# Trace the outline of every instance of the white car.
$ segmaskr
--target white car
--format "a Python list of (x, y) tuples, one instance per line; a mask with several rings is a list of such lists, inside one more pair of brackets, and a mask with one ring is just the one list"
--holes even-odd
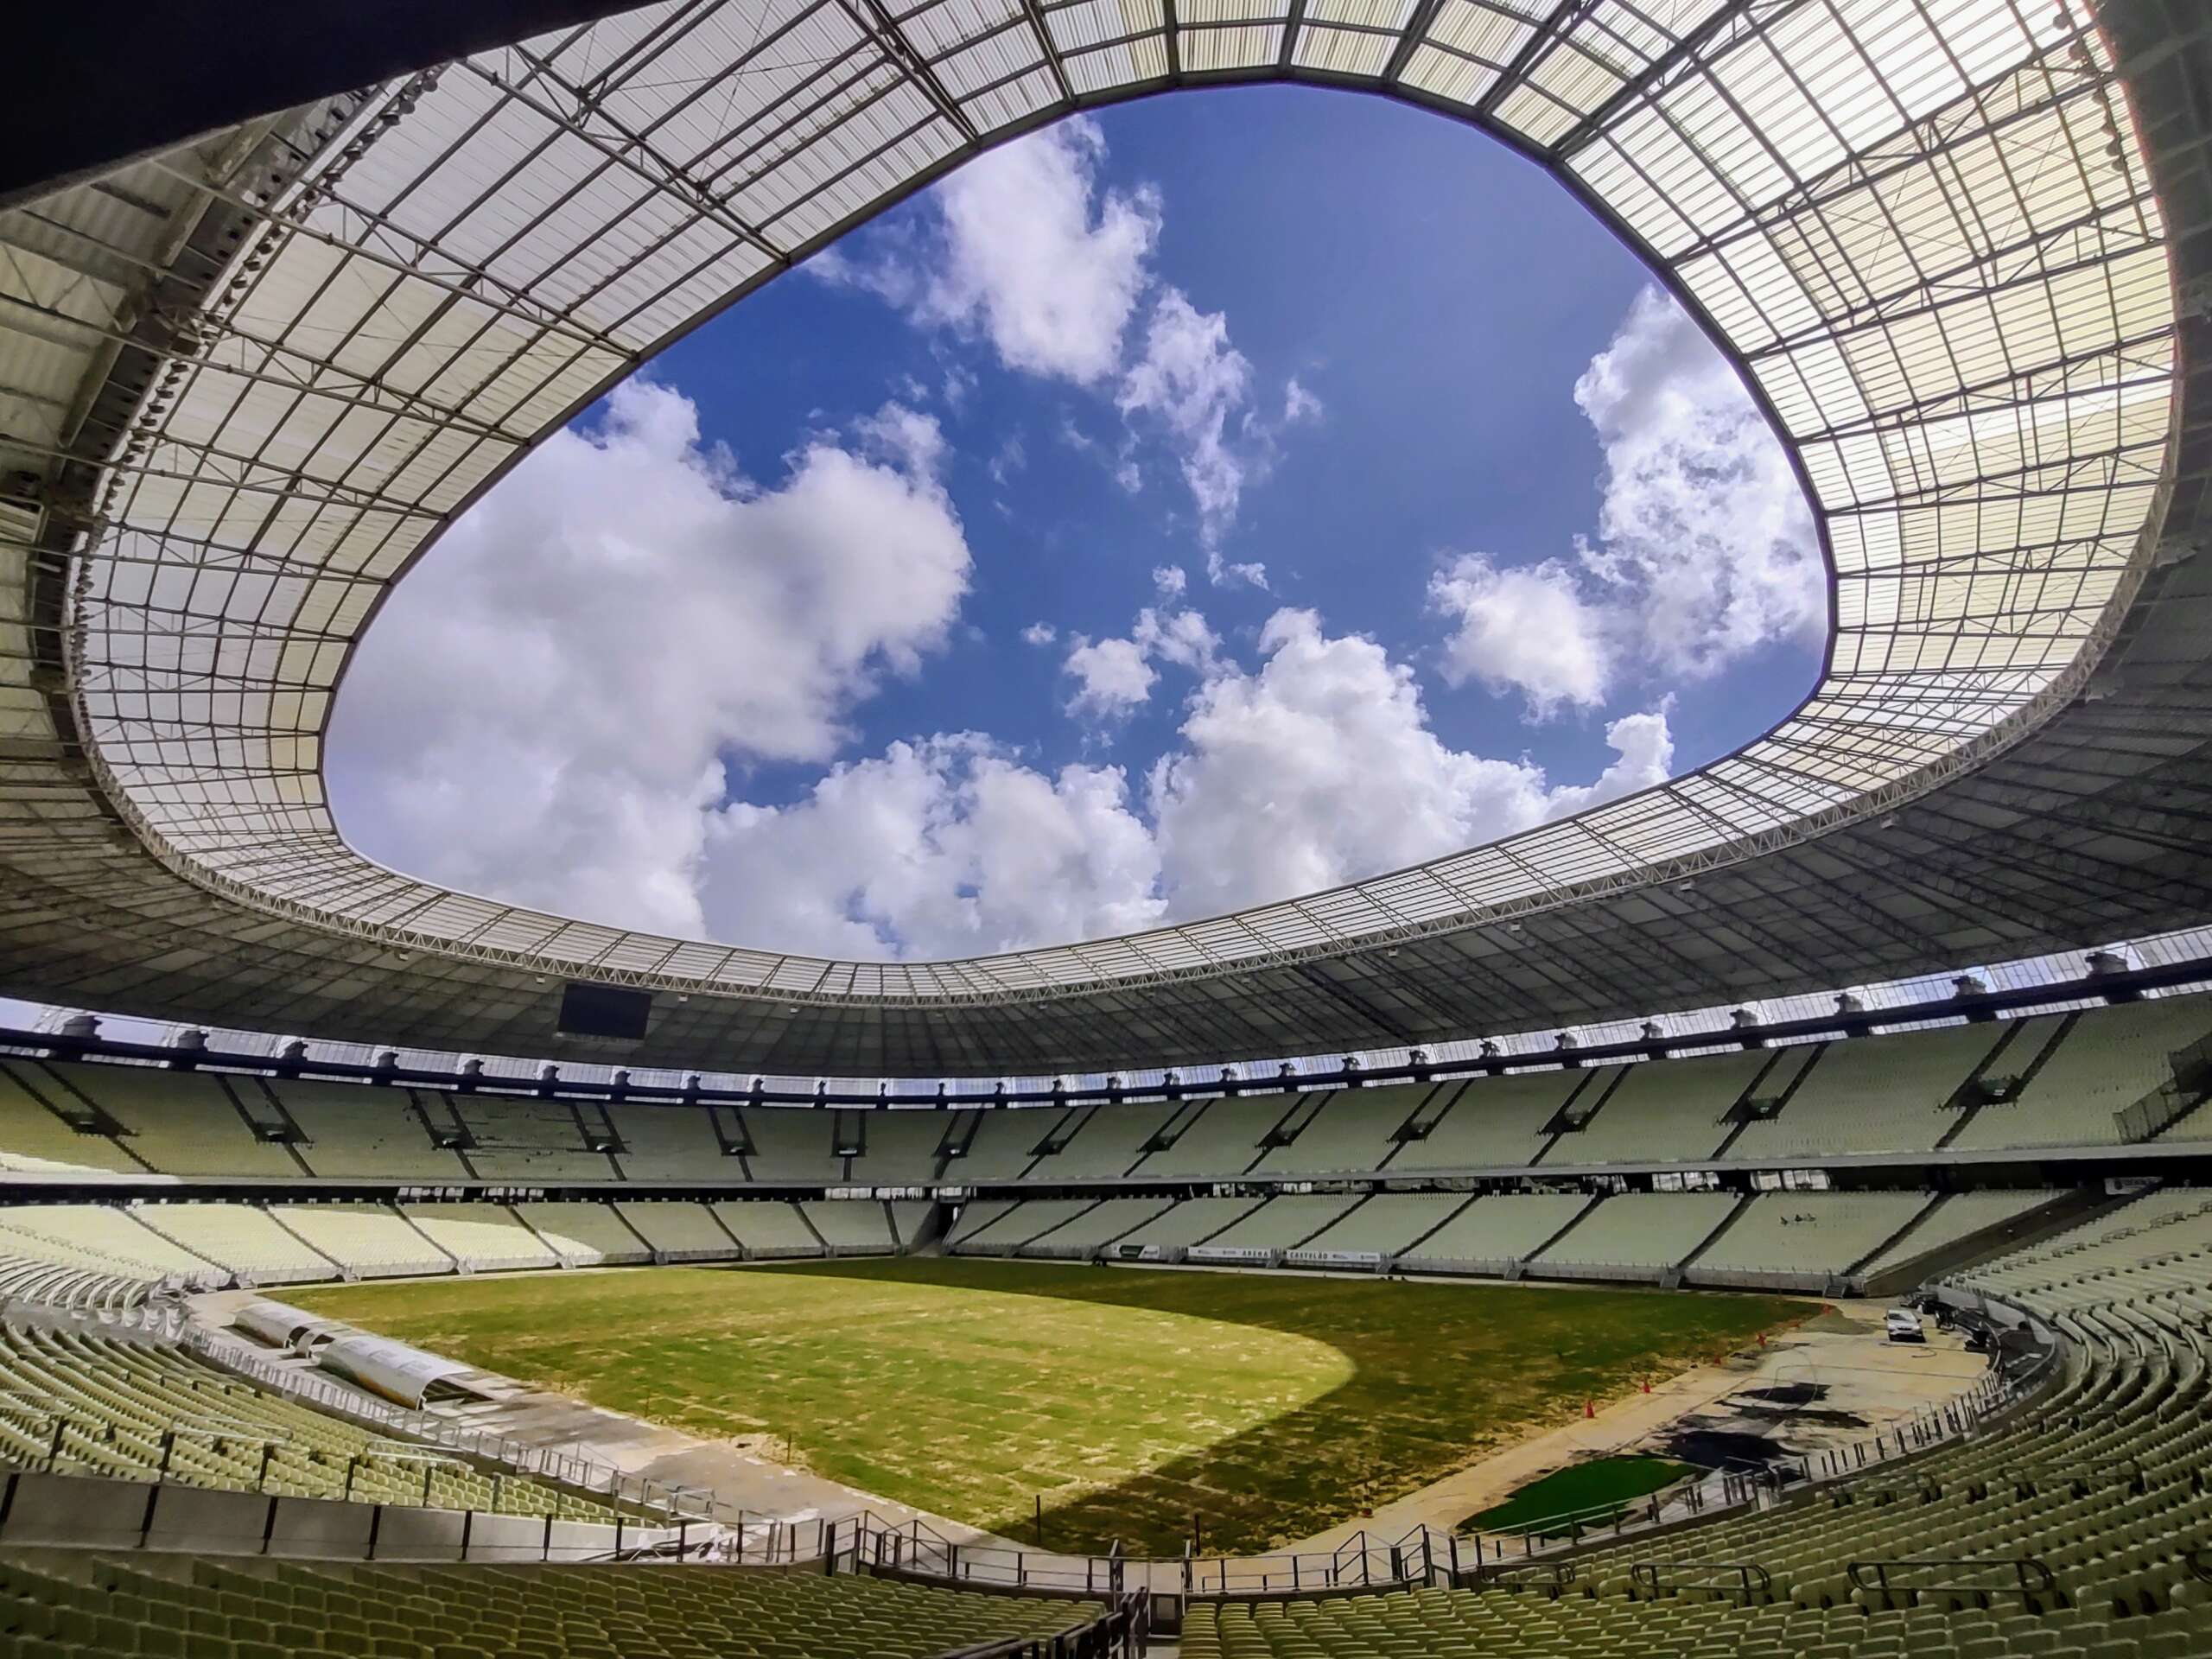
[(1893, 1308), (1885, 1314), (1885, 1326), (1888, 1340), (1894, 1342), (1926, 1342), (1921, 1315), (1906, 1308)]

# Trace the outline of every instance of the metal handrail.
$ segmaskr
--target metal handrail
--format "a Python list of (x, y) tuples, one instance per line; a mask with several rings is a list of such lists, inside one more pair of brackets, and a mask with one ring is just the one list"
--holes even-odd
[[(1723, 1577), (1734, 1576), (1746, 1607), (1755, 1605), (1755, 1598), (1770, 1598), (1772, 1581), (1768, 1570), (1753, 1562), (1691, 1562), (1651, 1561), (1631, 1564), (1629, 1571), (1631, 1582), (1646, 1587), (1655, 1600), (1662, 1590), (1707, 1586)], [(1662, 1584), (1661, 1568), (1669, 1569), (1667, 1582)]]
[[(1887, 1592), (1893, 1587), (1889, 1580), (1891, 1573), (1938, 1569), (1977, 1571), (2002, 1569), (2012, 1573), (2023, 1597), (2036, 1595), (2056, 1596), (2059, 1586), (2049, 1565), (2036, 1556), (1977, 1558), (1921, 1558), (1847, 1562), (1847, 1574), (1855, 1588)], [(1993, 1587), (1986, 1584), (1940, 1582), (1894, 1586), (1911, 1592), (1986, 1594)]]

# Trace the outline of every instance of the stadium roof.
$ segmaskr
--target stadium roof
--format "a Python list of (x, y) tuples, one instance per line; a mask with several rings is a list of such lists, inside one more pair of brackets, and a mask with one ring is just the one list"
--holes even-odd
[[(19, 600), (0, 680), (0, 988), (129, 1013), (467, 1051), (589, 1052), (555, 1035), (562, 981), (575, 977), (656, 993), (639, 1062), (886, 1075), (1100, 1069), (1425, 1041), (1725, 1001), (2084, 944), (2212, 918), (2205, 472), (2212, 455), (2212, 23), (2196, 0), (2107, 0), (2095, 29), (2082, 0), (686, 0), (584, 24), (225, 130), (0, 214), (0, 588)], [(671, 340), (979, 149), (1083, 107), (1166, 88), (1264, 79), (1383, 92), (1476, 124), (1535, 158), (1613, 227), (1713, 332), (1782, 433), (1815, 509), (1831, 569), (1832, 632), (1822, 683), (1766, 738), (1664, 786), (1469, 852), (1332, 891), (1135, 936), (942, 963), (845, 963), (625, 932), (438, 888), (363, 860), (337, 834), (320, 772), (331, 704), (354, 640), (415, 557), (515, 459)]]

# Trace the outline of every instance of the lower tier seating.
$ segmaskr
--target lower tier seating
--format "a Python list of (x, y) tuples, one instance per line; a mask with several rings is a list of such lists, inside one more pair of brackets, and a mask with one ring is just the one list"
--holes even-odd
[(0, 1557), (0, 1641), (22, 1654), (137, 1654), (257, 1659), (334, 1653), (452, 1659), (466, 1655), (688, 1659), (715, 1654), (766, 1659), (915, 1659), (1016, 1638), (1046, 1639), (1092, 1621), (1102, 1610), (1091, 1604), (997, 1596), (868, 1578), (704, 1566), (395, 1567), (64, 1554)]

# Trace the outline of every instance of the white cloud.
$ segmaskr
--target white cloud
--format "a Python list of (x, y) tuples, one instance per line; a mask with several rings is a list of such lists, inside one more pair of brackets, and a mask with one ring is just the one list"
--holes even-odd
[(1313, 612), (1284, 608), (1269, 619), (1259, 641), (1265, 660), (1255, 673), (1229, 668), (1200, 687), (1182, 729), (1183, 747), (1156, 762), (1147, 785), (1174, 913), (1182, 917), (1277, 899), (1381, 872), (1503, 836), (1655, 780), (1672, 756), (1665, 709), (1617, 722), (1608, 734), (1622, 757), (1595, 785), (1557, 786), (1533, 763), (1496, 760), (1449, 748), (1431, 731), (1412, 672), (1370, 639), (1328, 635)]
[(836, 956), (958, 956), (1140, 930), (1162, 919), (1157, 850), (1143, 823), (1129, 809), (1125, 776), (1119, 769), (1069, 766), (1051, 777), (1020, 765), (989, 740), (969, 734), (892, 745), (883, 756), (834, 769), (800, 803), (779, 809), (738, 805), (716, 817), (709, 833), (704, 909), (717, 936)]
[(1225, 315), (1198, 312), (1180, 290), (1170, 287), (1156, 301), (1147, 328), (1142, 354), (1124, 376), (1116, 401), (1126, 417), (1143, 411), (1160, 418), (1179, 449), (1181, 470), (1198, 510), (1202, 544), (1213, 549), (1236, 513), (1246, 476), (1248, 461), (1233, 450), (1227, 430), (1230, 415), (1247, 400), (1252, 377), (1251, 364), (1230, 343)]
[(1185, 593), (1187, 584), (1186, 574), (1180, 566), (1166, 565), (1154, 568), (1151, 575), (1155, 588), (1162, 596), (1170, 599), (1179, 597)]
[(1320, 399), (1306, 389), (1294, 375), (1286, 383), (1282, 417), (1285, 427), (1309, 420), (1318, 421), (1325, 411)]
[(1125, 715), (1147, 701), (1159, 676), (1146, 660), (1146, 650), (1132, 639), (1111, 638), (1093, 641), (1077, 634), (1065, 661), (1064, 671), (1077, 681), (1077, 688), (1068, 705), (1070, 713), (1107, 718)]
[(1663, 783), (1672, 775), (1674, 744), (1669, 724), (1672, 699), (1663, 699), (1658, 708), (1623, 716), (1606, 726), (1606, 741), (1618, 756), (1592, 785), (1560, 786), (1550, 791), (1547, 818), (1565, 817)]
[(1500, 569), (1484, 554), (1462, 555), (1433, 575), (1427, 589), (1430, 607), (1457, 619), (1457, 628), (1446, 645), (1443, 674), (1454, 687), (1476, 678), (1492, 690), (1517, 689), (1526, 696), (1532, 715), (1542, 719), (1563, 703), (1586, 708), (1601, 704), (1607, 692), (1610, 668), (1605, 614), (1580, 593), (1574, 571), (1558, 561)]
[(1025, 642), (1033, 646), (1042, 647), (1052, 644), (1058, 637), (1058, 629), (1049, 622), (1041, 620), (1033, 623), (1023, 629), (1020, 636)]
[(987, 338), (1004, 365), (1025, 372), (1092, 385), (1116, 373), (1121, 361), (1122, 332), (1149, 278), (1148, 264), (1160, 229), (1160, 205), (1154, 189), (1100, 191), (1098, 175), (1107, 147), (1096, 123), (1077, 117), (982, 155), (951, 175), (928, 198), (935, 211), (922, 249), (885, 248), (875, 259), (836, 251), (810, 261), (807, 269), (827, 279), (868, 288), (922, 321)]
[(849, 446), (821, 435), (798, 452), (772, 487), (741, 480), (727, 454), (700, 446), (694, 406), (676, 390), (636, 380), (616, 390), (598, 431), (558, 433), (465, 516), (396, 594), (362, 644), (336, 711), (331, 785), (341, 826), (363, 851), (416, 874), (610, 922), (695, 933), (703, 923), (696, 887), (706, 817), (724, 794), (723, 756), (822, 762), (843, 741), (846, 713), (886, 673), (907, 673), (944, 643), (968, 583), (970, 559), (960, 522), (931, 470), (942, 447), (932, 422), (893, 405), (868, 421)]
[(1643, 290), (1611, 341), (1577, 383), (1574, 396), (1605, 448), (1606, 477), (1598, 537), (1580, 548), (1580, 561), (1604, 599), (1625, 611), (1636, 649), (1656, 666), (1679, 674), (1706, 675), (1773, 640), (1818, 641), (1827, 620), (1824, 575), (1809, 510), (1783, 451), (1732, 369), (1684, 312), (1656, 288)]
[(1221, 642), (1200, 612), (1187, 608), (1166, 612), (1149, 607), (1141, 610), (1133, 628), (1133, 639), (1147, 655), (1205, 677), (1215, 672)]

